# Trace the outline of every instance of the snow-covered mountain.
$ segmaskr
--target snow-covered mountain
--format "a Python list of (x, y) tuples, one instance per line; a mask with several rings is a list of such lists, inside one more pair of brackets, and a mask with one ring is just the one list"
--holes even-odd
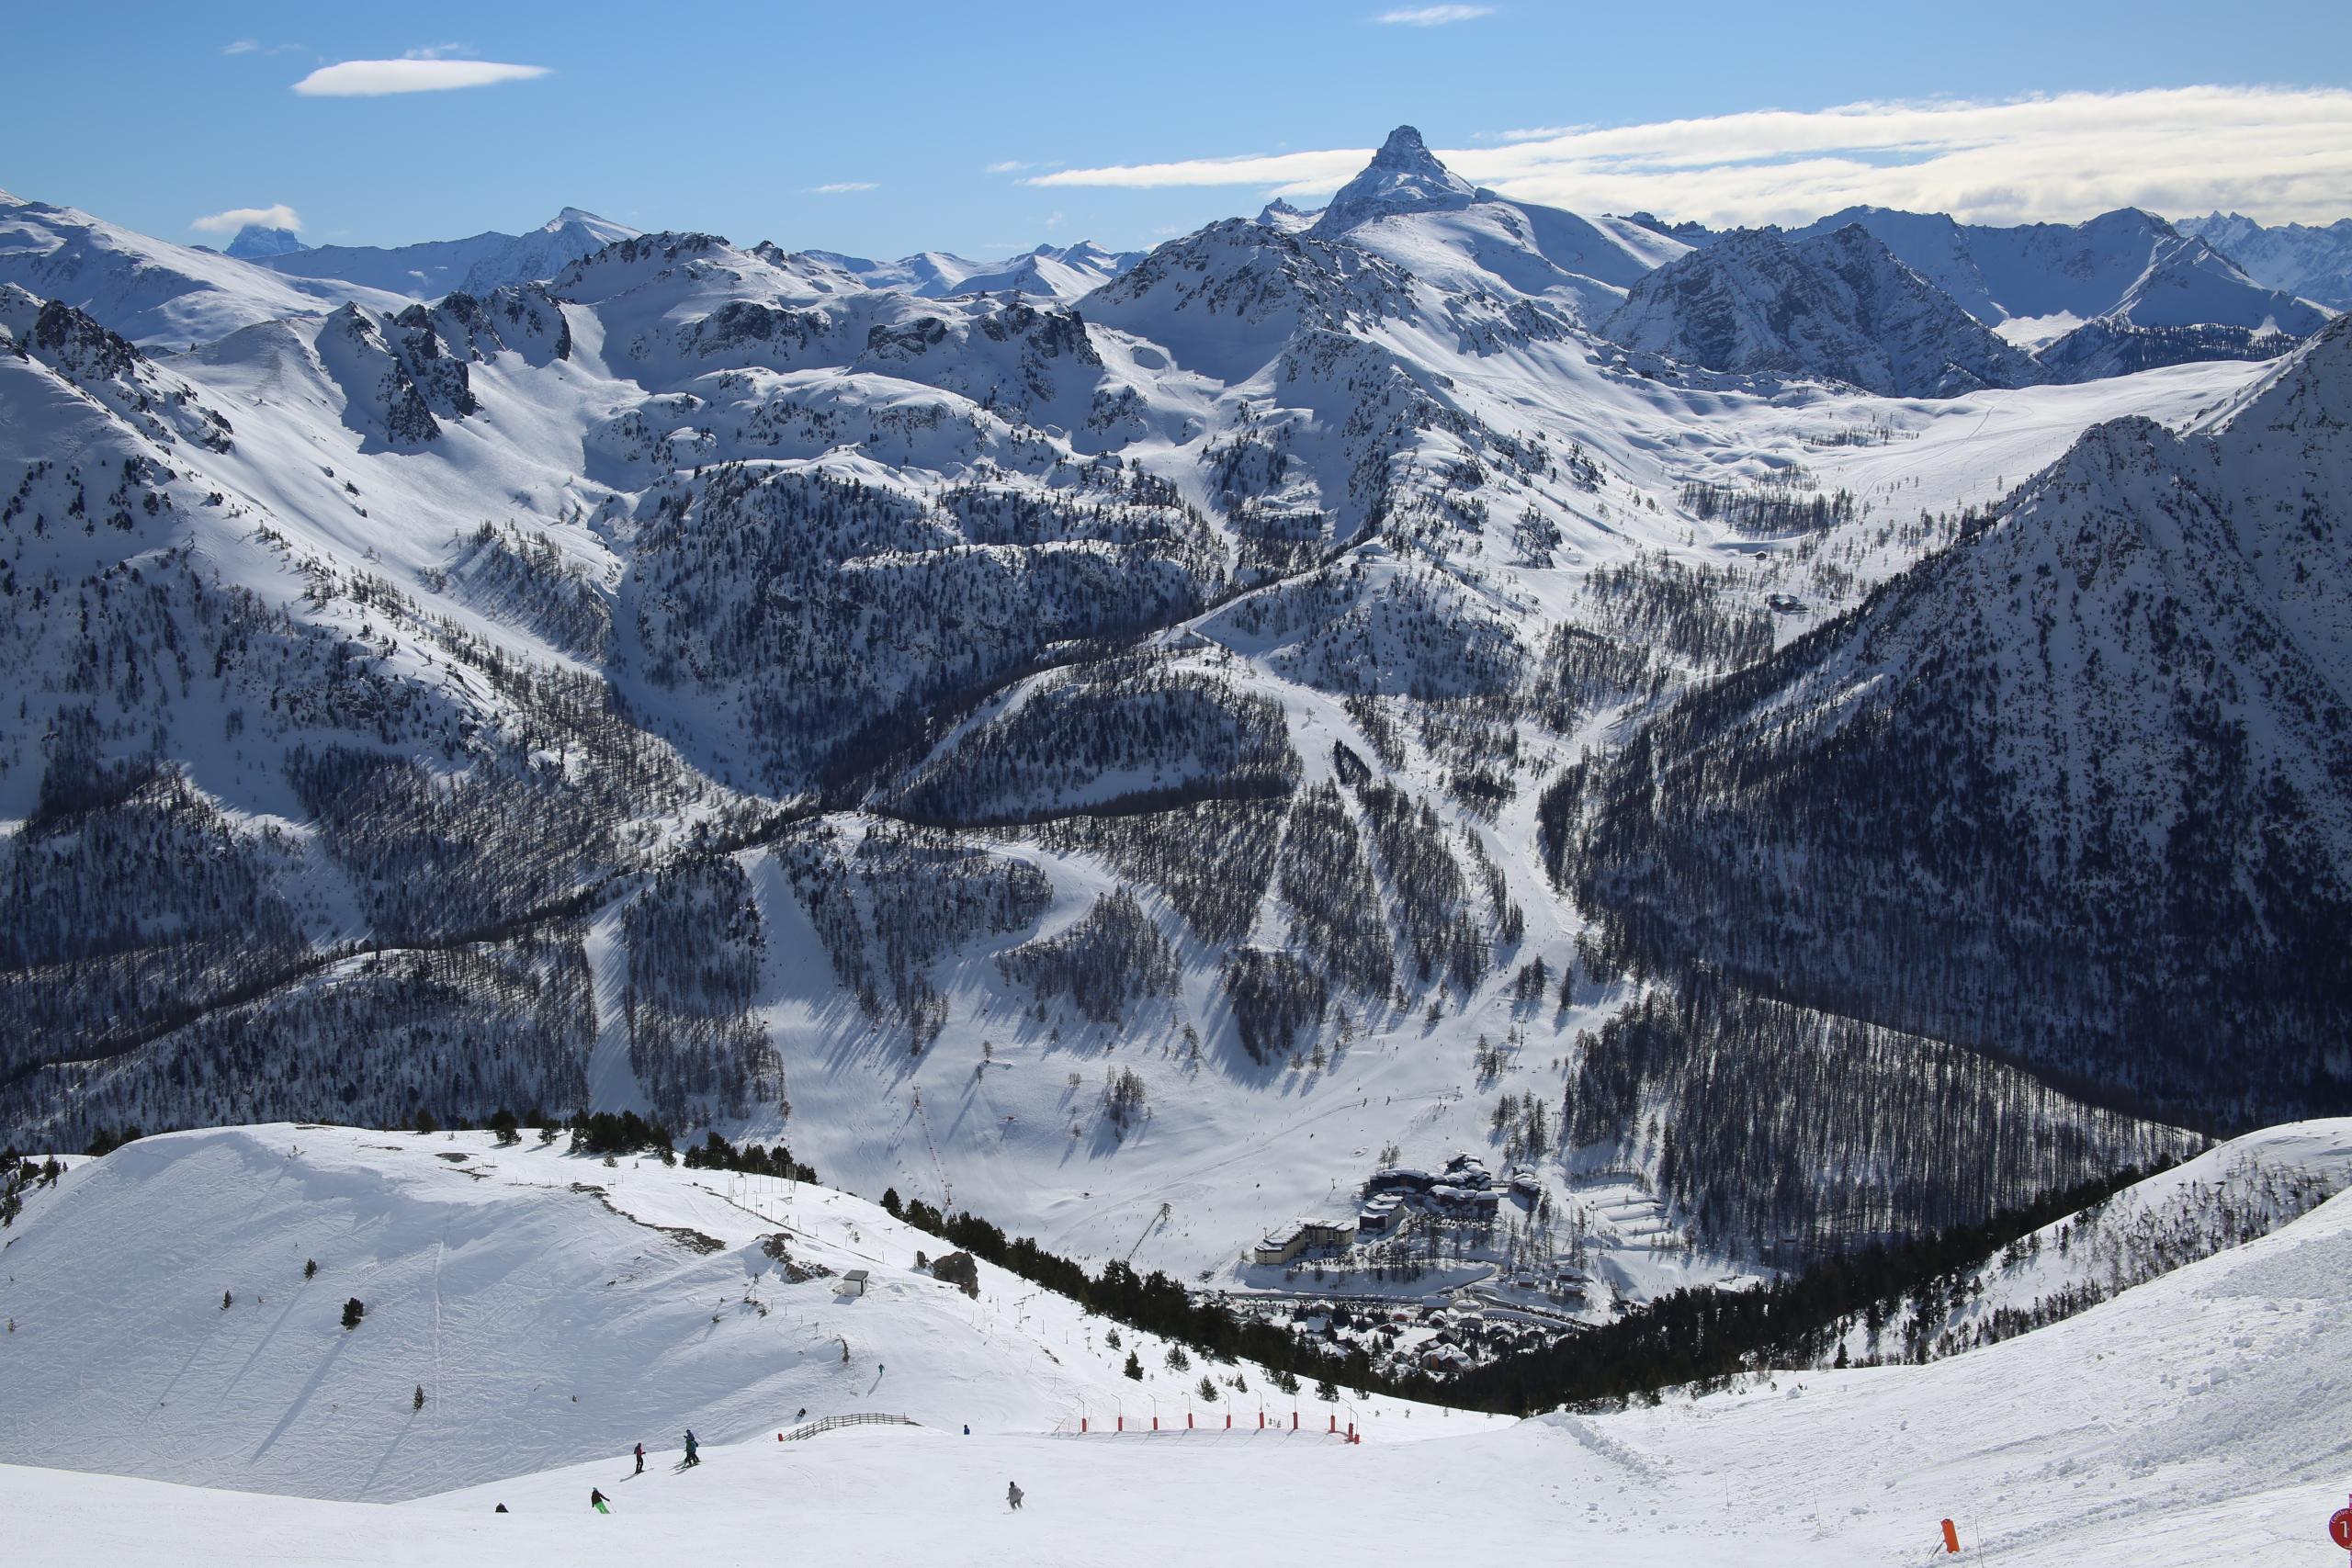
[(340, 279), (421, 300), (435, 300), (456, 289), (481, 297), (505, 286), (544, 280), (575, 261), (639, 231), (575, 208), (565, 208), (555, 219), (527, 233), (516, 236), (492, 231), (458, 240), (427, 242), (395, 247), (325, 246), (260, 257), (263, 265), (286, 275), (330, 282)]
[(2336, 310), (2352, 310), (2352, 218), (2322, 226), (2295, 223), (2264, 226), (2240, 214), (2213, 211), (2200, 219), (2178, 220), (2174, 227), (2210, 243), (2263, 286), (2322, 304)]
[(2325, 321), (2327, 313), (2295, 297), (2255, 281), (2204, 238), (2180, 232), (2154, 214), (2125, 208), (2072, 225), (2047, 223), (2006, 227), (1961, 224), (1948, 216), (1857, 206), (1791, 231), (1792, 240), (1824, 235), (1852, 224), (1868, 231), (1915, 272), (1941, 289), (1975, 318), (2020, 344), (2038, 344), (2094, 318), (2113, 317), (2141, 328), (2211, 324), (2303, 336)]
[(926, 252), (894, 262), (880, 262), (823, 251), (804, 253), (812, 259), (831, 264), (868, 288), (906, 292), (922, 298), (935, 299), (963, 294), (1012, 291), (1069, 302), (1076, 299), (1135, 264), (1142, 253), (1112, 253), (1089, 241), (1064, 246), (1041, 245), (1022, 255), (995, 262), (976, 262), (944, 252)]
[(298, 234), (293, 230), (250, 224), (242, 227), (222, 252), (232, 257), (252, 260), (290, 254), (305, 248)]
[[(846, 1186), (955, 1198), (1080, 1255), (1248, 1283), (1239, 1248), (1294, 1215), (1341, 1213), (1384, 1150), (1435, 1168), (1465, 1148), (1533, 1167), (1527, 1213), (1469, 1238), (1456, 1277), (1583, 1246), (1595, 1303), (1732, 1275), (1783, 1240), (1913, 1234), (2133, 1163), (2177, 1136), (1938, 1040), (1739, 992), (1694, 994), (1616, 965), (1543, 874), (1536, 803), (1552, 774), (1688, 684), (1751, 664), (1953, 537), (1964, 517), (2120, 412), (2185, 423), (2261, 373), (2231, 362), (1927, 401), (1670, 364), (1591, 336), (1549, 282), (1529, 293), (1487, 266), (1429, 276), (1396, 258), (1415, 226), (1503, 215), (1476, 197), (1329, 234), (1233, 220), (1170, 243), (1076, 300), (875, 286), (823, 255), (683, 232), (621, 238), (536, 284), (282, 312), (159, 361), (72, 307), (11, 295), (0, 354), (0, 660), (20, 698), (1, 733), (0, 1129), (79, 1145), (96, 1129), (335, 1116), (387, 1123), (591, 1103), (791, 1142)], [(1789, 1106), (1770, 1131), (1692, 1085), (1726, 1056), (1833, 1078), (1854, 1092)], [(1705, 1152), (1705, 1212), (1646, 1194)], [(1640, 1055), (1642, 1093), (1602, 1067)], [(1365, 1254), (1354, 1271), (1431, 1263)]]
[(2129, 1086), (2144, 1102), (2174, 1109), (2325, 1104), (2341, 1093), (2347, 1065), (2335, 1043), (2352, 968), (2352, 604), (2345, 568), (2352, 525), (2352, 321), (2337, 320), (2251, 390), (2184, 434), (2136, 417), (2098, 424), (1957, 545), (1876, 591), (1861, 607), (1736, 676), (1685, 696), (1615, 758), (1571, 774), (1547, 806), (1555, 869), (1630, 958), (1764, 978), (1782, 996), (2020, 1055), (2048, 1069)]
[(1907, 266), (1860, 225), (1850, 225), (1794, 240), (1770, 229), (1733, 231), (1637, 280), (1623, 306), (1601, 325), (1603, 335), (1633, 348), (1720, 370), (1754, 375), (1815, 377), (1845, 381), (1890, 396), (1942, 397), (1986, 387), (2019, 387), (2038, 378), (2031, 359), (2007, 344)]
[(181, 350), (257, 322), (362, 299), (376, 307), (398, 307), (397, 297), (368, 288), (281, 276), (265, 266), (203, 248), (182, 246), (133, 232), (75, 209), (0, 194), (0, 281), (82, 310), (141, 346)]

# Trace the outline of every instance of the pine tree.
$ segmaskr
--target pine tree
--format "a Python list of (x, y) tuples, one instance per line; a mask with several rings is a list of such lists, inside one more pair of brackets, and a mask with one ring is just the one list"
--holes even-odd
[(421, 1411), (425, 1404), (425, 1393), (420, 1382), (415, 1388), (413, 1398), (413, 1410)]
[(356, 1328), (363, 1318), (366, 1311), (364, 1303), (357, 1297), (347, 1299), (343, 1309), (341, 1320), (343, 1326), (347, 1330)]
[(1141, 1382), (1144, 1376), (1144, 1370), (1136, 1353), (1131, 1350), (1126, 1358), (1124, 1369), (1124, 1375), (1133, 1381)]

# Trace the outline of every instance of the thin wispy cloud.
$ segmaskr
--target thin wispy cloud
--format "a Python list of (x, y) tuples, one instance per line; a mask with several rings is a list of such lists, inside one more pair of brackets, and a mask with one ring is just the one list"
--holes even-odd
[(1005, 160), (985, 165), (984, 172), (990, 175), (1001, 175), (1023, 172), (1034, 165), (1024, 161), (1014, 160)]
[(458, 89), (532, 79), (550, 74), (549, 67), (443, 57), (425, 51), (400, 59), (351, 61), (321, 67), (292, 85), (298, 95), (320, 96), (369, 96)]
[(244, 39), (231, 42), (221, 50), (222, 54), (232, 56), (254, 52), (259, 50), (260, 46), (257, 39)]
[(1419, 27), (1436, 27), (1476, 19), (1492, 15), (1495, 8), (1487, 6), (1454, 4), (1395, 8), (1377, 15), (1372, 19), (1382, 25)]
[(198, 231), (215, 233), (233, 233), (248, 226), (287, 230), (299, 231), (302, 226), (299, 215), (288, 206), (281, 203), (264, 208), (238, 208), (194, 219), (188, 227)]
[[(2267, 221), (2336, 218), (2352, 182), (2352, 90), (2220, 85), (1988, 101), (1865, 102), (1811, 111), (1766, 110), (1637, 125), (1506, 133), (1506, 143), (1439, 152), (1463, 176), (1512, 197), (1587, 211), (1650, 210), (1713, 224), (1799, 222), (1856, 204), (1939, 211), (1979, 221), (2073, 220), (2124, 205), (2179, 215), (2226, 206)], [(1054, 171), (1025, 182), (1041, 186), (1254, 186), (1290, 197), (1325, 196), (1357, 173), (1372, 153), (1364, 148)]]
[(838, 195), (868, 192), (879, 188), (877, 182), (854, 181), (845, 181), (824, 184), (807, 187), (808, 194), (825, 195)]

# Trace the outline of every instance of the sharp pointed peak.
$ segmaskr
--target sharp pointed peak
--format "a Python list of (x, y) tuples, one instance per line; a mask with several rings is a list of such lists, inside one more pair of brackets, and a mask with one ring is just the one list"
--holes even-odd
[(1478, 198), (1478, 191), (1452, 172), (1429, 150), (1419, 130), (1408, 124), (1396, 127), (1364, 169), (1338, 192), (1316, 226), (1319, 232), (1340, 232), (1368, 220), (1391, 214), (1461, 208)]

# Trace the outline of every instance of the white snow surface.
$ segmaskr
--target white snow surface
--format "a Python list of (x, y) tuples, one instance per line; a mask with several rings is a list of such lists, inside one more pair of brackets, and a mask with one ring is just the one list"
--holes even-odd
[[(278, 1127), (177, 1135), (84, 1164), (35, 1199), (6, 1257), (6, 1441), (73, 1468), (0, 1467), (0, 1508), (26, 1561), (440, 1564), (764, 1560), (775, 1554), (897, 1562), (1448, 1562), (1465, 1549), (1658, 1565), (1738, 1557), (1762, 1565), (1929, 1562), (1948, 1517), (1974, 1561), (2094, 1567), (2317, 1562), (2348, 1452), (2339, 1402), (2352, 1372), (2352, 1196), (2051, 1327), (1928, 1366), (1770, 1374), (1730, 1392), (1616, 1413), (1507, 1420), (1384, 1403), (1353, 1411), (1365, 1442), (1256, 1428), (1253, 1400), (1236, 1428), (1081, 1436), (1051, 1428), (1062, 1394), (1117, 1381), (1067, 1341), (1083, 1326), (985, 1267), (978, 1303), (883, 1261), (865, 1299), (766, 1282), (767, 1319), (744, 1308), (737, 1237), (767, 1227), (683, 1172), (490, 1148), (481, 1141)], [(888, 1259), (909, 1239), (869, 1208), (803, 1190), (783, 1212), (822, 1231)], [(2352, 1122), (2281, 1128), (2254, 1139), (2274, 1158), (2340, 1168), (2352, 1150)], [(578, 1174), (643, 1220), (712, 1226), (728, 1248), (699, 1259), (567, 1188)], [(804, 1402), (811, 1414), (904, 1409), (922, 1423), (775, 1440)], [(849, 1332), (857, 1359), (846, 1372), (794, 1353), (804, 1334)], [(678, 1471), (676, 1432), (692, 1424), (707, 1445), (699, 1469)], [(347, 1290), (370, 1300), (356, 1331), (333, 1321)], [(710, 1403), (728, 1362), (764, 1376)], [(652, 1462), (635, 1478), (626, 1450), (644, 1438)], [(210, 1292), (223, 1278), (243, 1287), (228, 1310)], [(320, 1253), (319, 1280), (300, 1283), (303, 1251)], [(592, 1486), (613, 1499), (609, 1517), (586, 1507)]]

